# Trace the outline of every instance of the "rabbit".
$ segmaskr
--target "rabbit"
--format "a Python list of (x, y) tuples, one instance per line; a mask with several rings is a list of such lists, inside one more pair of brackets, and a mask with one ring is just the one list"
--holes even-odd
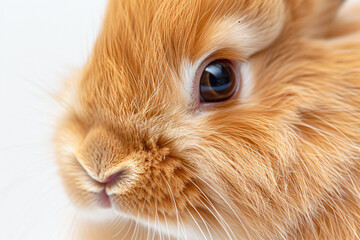
[[(65, 83), (60, 98), (66, 107), (58, 122), (54, 138), (57, 166), (65, 190), (74, 206), (96, 219), (79, 222), (76, 239), (277, 239), (335, 239), (358, 239), (360, 234), (360, 47), (359, 22), (354, 21), (350, 28), (341, 17), (358, 15), (355, 7), (339, 15), (343, 0), (202, 0), (192, 1), (170, 0), (109, 0), (103, 25), (92, 52), (83, 68)], [(107, 220), (95, 221), (103, 215), (110, 214)]]

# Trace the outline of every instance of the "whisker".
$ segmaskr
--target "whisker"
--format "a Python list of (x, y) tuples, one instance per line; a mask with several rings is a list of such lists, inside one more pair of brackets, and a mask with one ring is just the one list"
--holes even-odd
[(175, 203), (175, 199), (171, 188), (167, 180), (161, 175), (163, 179), (166, 184), (169, 191), (172, 202), (175, 208), (176, 215), (177, 221), (177, 237), (179, 240), (179, 214), (176, 202)]
[(185, 206), (185, 208), (188, 212), (191, 217), (200, 231), (204, 238), (207, 240), (207, 238), (201, 227), (198, 223), (194, 217), (191, 213), (189, 209)]
[[(230, 239), (232, 239), (232, 237), (235, 237), (236, 239), (235, 235), (231, 229), (227, 222), (224, 218), (219, 212), (214, 205), (207, 196), (196, 183), (189, 179), (194, 185), (202, 194), (204, 196), (206, 200), (214, 210), (215, 211), (217, 215), (215, 215), (213, 211), (200, 199), (200, 201), (215, 218), (219, 223), (222, 227)], [(218, 216), (220, 217), (222, 221), (218, 218)], [(228, 232), (230, 229), (231, 234)]]
[(185, 197), (187, 201), (196, 212), (197, 213), (204, 224), (209, 234), (211, 239), (213, 239), (212, 235), (208, 226), (202, 215), (200, 213), (195, 207), (185, 194), (182, 195)]
[[(238, 220), (239, 222), (242, 226), (248, 237), (251, 238), (249, 232), (248, 233), (247, 229), (238, 215), (234, 209), (224, 197), (212, 186), (208, 183), (201, 177), (200, 176), (196, 176), (197, 178), (205, 184), (212, 189), (212, 191), (218, 195), (230, 209), (235, 216)], [(185, 163), (183, 164), (189, 167), (192, 168), (191, 166)], [(187, 168), (185, 166), (183, 167)]]

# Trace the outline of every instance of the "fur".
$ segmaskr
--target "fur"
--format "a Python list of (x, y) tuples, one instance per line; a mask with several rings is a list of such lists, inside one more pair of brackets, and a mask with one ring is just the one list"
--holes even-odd
[[(114, 210), (123, 220), (113, 228), (101, 223), (85, 223), (84, 228), (91, 226), (95, 233), (77, 237), (81, 239), (110, 239), (116, 232), (118, 238), (147, 239), (154, 232), (156, 239), (162, 234), (181, 239), (358, 239), (360, 235), (360, 110), (360, 39), (356, 32), (360, 27), (360, 22), (355, 21), (345, 29), (342, 16), (335, 18), (341, 4), (336, 0), (202, 0), (192, 1), (170, 0), (110, 0), (103, 27), (87, 63), (77, 76), (67, 81), (64, 93), (67, 109), (58, 125), (55, 141), (59, 171), (67, 192), (75, 204), (86, 211), (99, 208), (97, 197), (104, 187), (100, 183), (116, 172), (123, 171), (123, 176), (113, 184), (106, 186)], [(231, 59), (242, 66), (242, 78), (246, 81), (244, 94), (230, 100), (203, 108), (194, 102), (193, 91), (197, 91), (196, 72), (199, 65), (207, 59)], [(352, 10), (354, 16), (360, 12)]]

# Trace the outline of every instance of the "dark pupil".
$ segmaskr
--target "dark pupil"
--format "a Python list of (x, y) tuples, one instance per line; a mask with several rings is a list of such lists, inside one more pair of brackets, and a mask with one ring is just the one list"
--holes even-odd
[(202, 75), (200, 83), (200, 90), (201, 100), (207, 102), (213, 102), (225, 100), (232, 96), (235, 89), (235, 83), (234, 74), (231, 68), (228, 63), (224, 62), (213, 62), (207, 66), (205, 70)]

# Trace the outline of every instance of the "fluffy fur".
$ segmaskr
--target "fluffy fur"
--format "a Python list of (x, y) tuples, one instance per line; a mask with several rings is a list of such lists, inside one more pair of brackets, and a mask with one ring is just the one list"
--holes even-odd
[[(124, 174), (113, 184), (106, 186), (114, 211), (124, 219), (112, 229), (107, 224), (87, 223), (95, 226), (91, 238), (104, 239), (119, 231), (118, 238), (143, 239), (169, 234), (176, 239), (358, 239), (360, 235), (360, 158), (360, 40), (356, 32), (360, 24), (347, 19), (333, 21), (341, 5), (339, 0), (199, 0), (195, 1), (167, 0), (110, 0), (104, 24), (89, 60), (80, 73), (67, 82), (64, 94), (67, 110), (60, 122), (55, 138), (59, 169), (66, 190), (75, 204), (87, 211), (99, 208), (98, 197), (104, 186), (99, 183), (120, 170)], [(196, 70), (203, 60), (225, 58), (247, 65), (242, 77), (250, 84), (245, 99), (240, 97), (204, 108), (200, 106), (190, 89), (197, 91)], [(137, 224), (128, 226), (134, 219)]]

